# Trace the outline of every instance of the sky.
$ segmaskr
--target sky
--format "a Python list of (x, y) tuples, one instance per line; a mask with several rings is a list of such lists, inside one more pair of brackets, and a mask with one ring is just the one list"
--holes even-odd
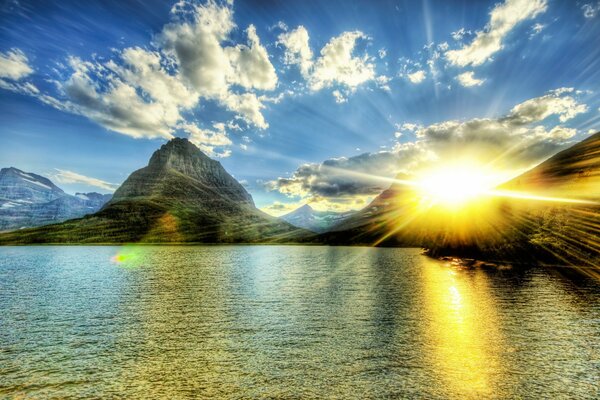
[(0, 164), (47, 176), (68, 192), (85, 191), (113, 192), (134, 170), (144, 167), (154, 150), (174, 136), (186, 137), (219, 162), (250, 191), (258, 207), (277, 216), (308, 202), (318, 209), (344, 210), (361, 208), (391, 184), (389, 178), (411, 176), (432, 168), (445, 168), (456, 163), (495, 172), (498, 180), (507, 180), (600, 129), (600, 1), (550, 0), (459, 1), (302, 1), (292, 0), (222, 1), (40, 1), (10, 0), (0, 2)]

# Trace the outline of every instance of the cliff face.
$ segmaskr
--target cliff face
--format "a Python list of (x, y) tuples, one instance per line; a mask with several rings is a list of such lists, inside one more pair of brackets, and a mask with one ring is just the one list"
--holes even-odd
[(148, 166), (134, 172), (128, 178), (114, 194), (112, 202), (134, 199), (138, 197), (169, 199), (209, 203), (219, 203), (219, 200), (237, 202), (247, 205), (254, 206), (252, 197), (221, 165), (218, 161), (212, 160), (186, 139), (175, 138), (164, 145), (151, 156)]

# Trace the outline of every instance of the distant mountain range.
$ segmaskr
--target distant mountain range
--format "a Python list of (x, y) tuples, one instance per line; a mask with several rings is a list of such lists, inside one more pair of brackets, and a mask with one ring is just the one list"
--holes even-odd
[(0, 231), (17, 229), (51, 224), (86, 215), (98, 211), (111, 198), (111, 194), (89, 193), (77, 193), (73, 196), (66, 193), (47, 178), (33, 173), (27, 173), (11, 166), (0, 170)]
[(250, 194), (232, 176), (228, 174), (218, 161), (212, 160), (186, 139), (174, 138), (154, 153), (147, 166), (132, 173), (114, 194), (112, 198), (99, 212), (59, 224), (9, 233), (0, 236), (0, 243), (71, 243), (176, 242), (223, 243), (282, 242), (297, 241), (311, 234), (264, 213), (256, 208)]
[(354, 211), (344, 212), (320, 211), (315, 210), (307, 204), (306, 204), (289, 213), (282, 216), (280, 218), (297, 227), (306, 229), (316, 233), (322, 233), (330, 230), (333, 226), (337, 225), (351, 216), (355, 213)]

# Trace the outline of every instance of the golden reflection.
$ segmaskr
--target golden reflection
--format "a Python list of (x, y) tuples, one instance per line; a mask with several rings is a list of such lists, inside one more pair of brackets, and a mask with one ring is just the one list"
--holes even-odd
[(499, 394), (493, 391), (503, 373), (501, 364), (502, 354), (505, 349), (502, 336), (499, 330), (500, 323), (495, 301), (491, 294), (488, 278), (483, 271), (458, 270), (442, 263), (427, 260), (422, 269), (425, 316), (428, 320), (425, 325), (427, 341), (426, 354), (436, 375), (448, 385), (449, 392), (458, 398), (480, 398)]

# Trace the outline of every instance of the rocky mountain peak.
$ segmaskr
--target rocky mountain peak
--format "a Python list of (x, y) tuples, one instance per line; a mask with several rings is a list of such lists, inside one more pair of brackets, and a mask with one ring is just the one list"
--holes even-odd
[(42, 176), (32, 173), (28, 173), (13, 167), (0, 169), (0, 198), (6, 200), (16, 200), (27, 201), (35, 203), (50, 201), (56, 199), (65, 195), (64, 191), (58, 187), (50, 180)]
[(219, 162), (208, 157), (197, 147), (185, 138), (173, 138), (154, 152), (147, 166), (133, 173), (114, 194), (112, 202), (133, 198), (146, 197), (176, 199), (180, 201), (211, 203), (222, 201), (231, 201), (254, 205), (251, 195), (245, 190), (243, 186), (229, 174), (225, 170)]
[(196, 146), (187, 139), (175, 137), (165, 144), (153, 154), (149, 162), (149, 166), (168, 166), (177, 169), (177, 167), (181, 167), (186, 161), (193, 160), (201, 161), (209, 163), (212, 162), (216, 162), (207, 156)]

